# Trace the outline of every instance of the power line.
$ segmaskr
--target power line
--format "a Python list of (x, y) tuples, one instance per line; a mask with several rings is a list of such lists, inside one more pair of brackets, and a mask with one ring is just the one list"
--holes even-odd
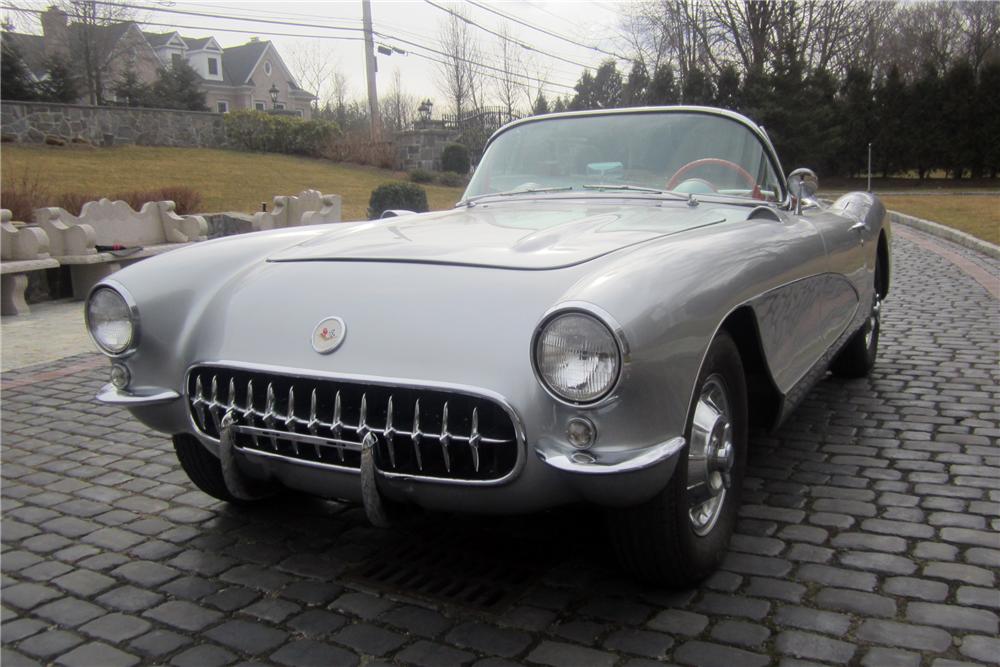
[(433, 0), (423, 0), (428, 4), (442, 11), (447, 13), (455, 18), (508, 42), (520, 47), (526, 50), (535, 52), (563, 62), (589, 70), (595, 70), (592, 66), (544, 51), (535, 48), (520, 41), (486, 27), (457, 12), (433, 2)]
[(599, 47), (582, 43), (570, 38), (537, 26), (518, 18), (501, 12), (493, 8), (475, 1), (476, 0), (465, 0), (470, 4), (483, 10), (555, 38), (556, 38), (583, 48), (598, 52), (626, 61), (630, 59), (616, 53), (608, 51)]
[[(209, 32), (223, 32), (253, 35), (257, 34), (269, 36), (310, 38), (315, 39), (325, 39), (341, 41), (364, 41), (362, 37), (293, 33), (268, 31), (246, 30), (231, 28), (213, 27), (186, 25), (180, 25), (172, 23), (164, 23), (141, 20), (131, 20), (131, 22), (145, 26), (165, 27), (183, 30), (195, 30)], [(3, 9), (41, 15), (45, 11), (8, 5), (2, 5)], [(68, 14), (69, 18), (84, 18), (76, 14)]]

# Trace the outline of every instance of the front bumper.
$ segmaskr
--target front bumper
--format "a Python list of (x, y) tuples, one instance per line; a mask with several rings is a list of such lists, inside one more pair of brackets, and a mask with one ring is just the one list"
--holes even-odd
[[(521, 453), (515, 473), (496, 483), (470, 483), (460, 480), (444, 480), (377, 470), (378, 490), (387, 498), (433, 510), (494, 514), (527, 513), (582, 501), (609, 507), (626, 507), (645, 502), (665, 487), (685, 449), (685, 439), (678, 436), (646, 448), (587, 452), (554, 446), (550, 437), (529, 442), (519, 423)], [(273, 479), (288, 487), (322, 497), (362, 502), (359, 468), (317, 465), (275, 452), (267, 454), (236, 449), (238, 467), (248, 476), (260, 480)], [(170, 433), (191, 433), (177, 437), (193, 437), (215, 454), (219, 454), (219, 439), (200, 431), (185, 400), (175, 390), (147, 387), (133, 393), (106, 385), (96, 397), (103, 403), (129, 408), (144, 423)]]

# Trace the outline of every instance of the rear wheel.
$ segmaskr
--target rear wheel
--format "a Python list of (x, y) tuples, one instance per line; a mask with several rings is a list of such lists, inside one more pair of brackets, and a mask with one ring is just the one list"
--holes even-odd
[(743, 367), (736, 345), (728, 334), (720, 333), (711, 344), (698, 379), (698, 394), (686, 432), (687, 445), (667, 486), (651, 500), (636, 507), (612, 511), (609, 523), (613, 543), (622, 566), (637, 578), (651, 583), (679, 588), (693, 586), (713, 572), (720, 564), (735, 526), (746, 459), (747, 400)]
[(830, 368), (834, 375), (845, 378), (860, 378), (869, 375), (876, 362), (878, 350), (882, 301), (884, 295), (880, 293), (881, 277), (883, 268), (880, 260), (876, 265), (873, 296), (868, 316), (862, 328), (857, 331), (839, 353), (832, 363)]

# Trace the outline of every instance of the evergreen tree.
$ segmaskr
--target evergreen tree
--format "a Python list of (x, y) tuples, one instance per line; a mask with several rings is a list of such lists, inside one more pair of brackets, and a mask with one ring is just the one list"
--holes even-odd
[(623, 90), (622, 98), (623, 106), (629, 107), (644, 105), (647, 97), (650, 81), (648, 73), (644, 64), (637, 60), (634, 61)]
[(32, 100), (37, 98), (36, 86), (18, 50), (9, 39), (3, 39), (0, 45), (0, 90), (0, 99), (9, 100)]
[(906, 126), (906, 115), (910, 102), (909, 93), (898, 66), (894, 63), (884, 80), (875, 91), (875, 118), (876, 128), (873, 149), (873, 160), (884, 178), (892, 173), (904, 170), (911, 164), (912, 157), (910, 131)]
[(969, 61), (959, 60), (948, 69), (942, 80), (942, 91), (944, 126), (945, 165), (955, 179), (961, 179), (966, 169), (975, 166), (977, 155), (975, 128), (980, 122), (977, 103), (975, 72)]
[(576, 93), (570, 103), (569, 110), (585, 110), (595, 108), (593, 104), (594, 90), (594, 78), (589, 71), (585, 69), (574, 88)]
[(131, 107), (149, 106), (149, 100), (151, 92), (149, 86), (140, 81), (136, 72), (133, 67), (128, 67), (124, 71), (112, 89), (120, 105)]
[(862, 173), (866, 170), (868, 145), (875, 137), (874, 108), (874, 97), (869, 74), (860, 68), (850, 68), (847, 73), (841, 91), (842, 115), (842, 139), (840, 152), (843, 159), (845, 173), (852, 175)]
[(906, 125), (909, 129), (910, 136), (919, 138), (911, 144), (913, 150), (913, 164), (916, 168), (920, 179), (925, 179), (931, 170), (945, 165), (945, 130), (941, 113), (942, 105), (942, 88), (940, 75), (933, 63), (929, 61), (923, 65), (920, 75), (913, 85), (909, 97), (912, 101), (907, 110)]
[(615, 108), (622, 106), (623, 92), (624, 87), (622, 77), (614, 60), (608, 59), (601, 64), (594, 76), (591, 101), (592, 105), (590, 108), (604, 109)]
[(682, 86), (681, 99), (685, 105), (704, 105), (711, 104), (714, 98), (711, 79), (705, 72), (698, 68), (692, 68), (688, 73), (683, 82)]
[(543, 115), (549, 113), (550, 111), (548, 102), (543, 92), (539, 90), (538, 94), (533, 104), (532, 111), (532, 115)]
[(46, 65), (46, 76), (38, 85), (38, 98), (45, 101), (61, 103), (76, 103), (81, 95), (81, 82), (67, 62), (59, 58), (50, 58)]
[(162, 68), (158, 70), (158, 76), (151, 88), (150, 95), (150, 105), (159, 108), (207, 111), (205, 96), (199, 85), (200, 77), (188, 64), (182, 61), (168, 68)]
[(678, 103), (678, 96), (674, 74), (672, 66), (668, 63), (661, 63), (656, 69), (647, 89), (646, 103), (652, 105), (673, 105)]
[(553, 104), (551, 111), (555, 113), (563, 112), (567, 110), (568, 106), (562, 97), (558, 97)]
[(978, 85), (982, 122), (978, 130), (978, 144), (983, 150), (982, 158), (984, 171), (991, 177), (995, 179), (1000, 171), (1000, 141), (996, 138), (1000, 137), (1000, 61), (994, 61), (983, 66), (980, 72), (980, 77)]
[(734, 110), (739, 110), (740, 82), (739, 72), (734, 65), (728, 64), (722, 68), (717, 79), (714, 104), (719, 107)]

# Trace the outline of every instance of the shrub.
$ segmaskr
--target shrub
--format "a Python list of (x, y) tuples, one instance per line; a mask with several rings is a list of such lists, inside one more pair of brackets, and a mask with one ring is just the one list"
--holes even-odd
[(455, 172), (461, 174), (468, 174), (470, 167), (469, 151), (463, 144), (449, 144), (444, 149), (441, 156), (441, 170), (445, 172)]
[(348, 162), (388, 169), (394, 169), (396, 161), (395, 148), (393, 143), (388, 141), (372, 142), (368, 136), (367, 132), (352, 132), (346, 136), (331, 143), (322, 156), (337, 162)]
[(202, 202), (202, 198), (199, 192), (187, 186), (167, 186), (156, 191), (156, 198), (153, 200), (167, 200), (175, 202), (175, 212), (179, 215), (186, 215), (198, 213), (200, 210)]
[(467, 182), (467, 178), (462, 174), (450, 171), (446, 171), (441, 173), (438, 178), (438, 183), (443, 186), (452, 187), (457, 187), (464, 186)]
[(50, 205), (61, 207), (73, 215), (79, 216), (86, 202), (95, 201), (103, 197), (112, 200), (120, 200), (125, 202), (134, 210), (138, 211), (148, 202), (169, 200), (175, 202), (175, 213), (182, 215), (197, 213), (201, 203), (201, 197), (200, 193), (186, 186), (170, 186), (162, 188), (119, 192), (105, 195), (100, 194), (75, 192), (63, 193), (56, 197)]
[(48, 206), (47, 200), (49, 195), (40, 179), (37, 171), (25, 171), (18, 173), (12, 171), (4, 170), (4, 177), (0, 186), (0, 206), (12, 211), (12, 220), (27, 222), (33, 220), (33, 209)]
[(409, 171), (409, 177), (410, 181), (416, 183), (432, 183), (434, 180), (434, 174), (426, 170), (420, 168)]
[(426, 192), (421, 186), (412, 183), (402, 182), (393, 182), (380, 185), (371, 192), (368, 213), (368, 219), (378, 219), (384, 211), (392, 209), (404, 209), (419, 212), (425, 212), (429, 210)]
[(83, 205), (88, 202), (100, 199), (100, 195), (74, 192), (63, 193), (54, 198), (51, 203), (46, 205), (56, 206), (64, 209), (71, 214), (75, 216), (79, 216), (81, 212)]
[(243, 110), (229, 113), (225, 115), (225, 124), (228, 141), (237, 149), (279, 153), (307, 155), (317, 157), (322, 156), (329, 150), (331, 143), (341, 135), (340, 130), (335, 122), (323, 120), (305, 120), (296, 117), (273, 114), (256, 111)]

